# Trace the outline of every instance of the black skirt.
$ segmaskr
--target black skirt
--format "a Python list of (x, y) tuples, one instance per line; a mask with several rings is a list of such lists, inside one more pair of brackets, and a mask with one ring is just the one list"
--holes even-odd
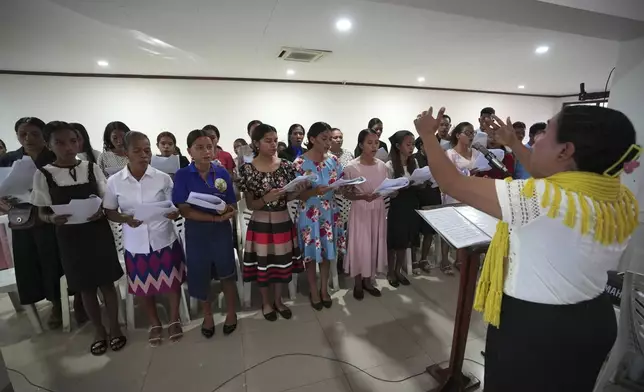
[(503, 297), (500, 330), (490, 325), (487, 334), (485, 357), (485, 392), (592, 392), (597, 376), (615, 341), (617, 333), (616, 317), (608, 295), (602, 294), (594, 299), (570, 305), (547, 305), (524, 301), (505, 295)]
[(12, 230), (12, 243), (17, 287), (21, 304), (26, 305), (33, 304), (44, 299), (55, 301), (60, 299), (60, 279), (63, 274), (63, 270), (58, 249), (55, 227), (50, 224), (40, 224), (28, 230)]
[(419, 239), (420, 219), (422, 219), (415, 210), (419, 208), (418, 192), (414, 187), (400, 190), (395, 198), (391, 198), (387, 219), (387, 239), (388, 249), (393, 250), (403, 250), (413, 246), (419, 246)]
[(124, 274), (120, 265), (111, 228), (106, 218), (100, 220), (76, 225), (65, 225), (57, 227), (58, 245), (60, 250), (61, 260), (70, 290), (79, 291), (93, 290), (101, 286), (114, 283)]

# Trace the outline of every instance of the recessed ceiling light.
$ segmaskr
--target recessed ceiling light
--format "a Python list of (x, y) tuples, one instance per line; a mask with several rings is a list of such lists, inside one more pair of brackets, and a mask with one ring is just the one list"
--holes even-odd
[(293, 75), (295, 74), (295, 70), (291, 69), (288, 69), (286, 72), (287, 75)]
[(344, 32), (349, 31), (352, 27), (352, 23), (349, 19), (343, 18), (344, 19), (339, 19), (336, 23), (336, 27), (339, 31)]
[(525, 89), (525, 85), (518, 85), (518, 89)]
[(421, 83), (425, 82), (425, 77), (421, 77), (423, 76), (419, 77), (418, 76), (417, 80), (420, 84)]
[(549, 51), (549, 47), (547, 46), (540, 46), (536, 48), (535, 53), (540, 54), (544, 54), (548, 52)]
[(97, 63), (98, 66), (103, 67), (107, 67), (109, 66), (109, 62), (105, 60), (98, 60)]

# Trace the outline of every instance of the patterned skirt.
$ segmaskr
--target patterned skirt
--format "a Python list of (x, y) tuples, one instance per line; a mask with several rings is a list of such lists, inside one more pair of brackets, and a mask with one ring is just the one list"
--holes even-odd
[(290, 283), (293, 273), (298, 273), (304, 270), (300, 251), (298, 245), (297, 233), (287, 209), (280, 211), (254, 211), (248, 225), (244, 247), (243, 272), (243, 278), (245, 282), (257, 281), (260, 287), (265, 287), (272, 283)]
[(178, 291), (185, 279), (185, 259), (183, 249), (180, 242), (177, 239), (173, 244), (164, 248), (154, 251), (150, 248), (150, 253), (146, 254), (132, 254), (125, 249), (125, 260), (128, 278), (129, 293), (138, 296), (152, 296), (164, 293)]

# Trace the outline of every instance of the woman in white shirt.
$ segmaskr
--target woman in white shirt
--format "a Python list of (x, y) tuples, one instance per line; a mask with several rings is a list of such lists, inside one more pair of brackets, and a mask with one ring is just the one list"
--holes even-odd
[(124, 137), (130, 130), (128, 126), (122, 122), (118, 121), (108, 123), (103, 134), (104, 151), (99, 157), (97, 163), (104, 173), (106, 177), (113, 175), (127, 165), (128, 162), (124, 146)]
[[(471, 148), (475, 132), (472, 124), (468, 122), (462, 122), (457, 125), (449, 136), (451, 145), (452, 147), (446, 151), (447, 155), (461, 173), (465, 175), (470, 175), (474, 170), (474, 162), (480, 153), (480, 152)], [(446, 194), (444, 194), (443, 204), (451, 204), (458, 203), (459, 201)]]
[(639, 157), (640, 147), (635, 144), (635, 130), (626, 116), (615, 110), (592, 106), (568, 106), (551, 119), (543, 137), (536, 142), (531, 153), (517, 140), (510, 118), (505, 124), (497, 116), (486, 131), (513, 151), (535, 178), (526, 180), (496, 180), (458, 175), (452, 163), (442, 153), (434, 136), (444, 109), (434, 119), (431, 109), (418, 116), (415, 126), (423, 139), (432, 173), (443, 191), (469, 205), (501, 220), (488, 250), (477, 289), (474, 306), (490, 324), (487, 334), (486, 351), (485, 388), (487, 392), (592, 391), (598, 373), (616, 338), (616, 319), (610, 300), (604, 292), (608, 271), (615, 268), (638, 222), (637, 203), (632, 193), (620, 183), (619, 174)]
[(130, 293), (143, 298), (143, 302), (150, 321), (149, 342), (153, 347), (161, 343), (163, 327), (157, 314), (155, 296), (168, 293), (170, 300), (170, 322), (168, 330), (170, 340), (175, 341), (182, 337), (182, 329), (179, 314), (180, 288), (184, 280), (185, 268), (183, 249), (176, 235), (173, 220), (179, 217), (178, 212), (160, 213), (158, 216), (144, 222), (134, 219), (134, 211), (137, 205), (157, 203), (160, 208), (172, 207), (171, 200), (173, 183), (169, 175), (158, 170), (149, 165), (152, 155), (150, 142), (145, 134), (133, 131), (128, 133), (124, 138), (125, 149), (129, 162), (125, 169), (108, 179), (103, 205), (109, 220), (123, 225), (123, 237), (125, 252), (125, 261)]

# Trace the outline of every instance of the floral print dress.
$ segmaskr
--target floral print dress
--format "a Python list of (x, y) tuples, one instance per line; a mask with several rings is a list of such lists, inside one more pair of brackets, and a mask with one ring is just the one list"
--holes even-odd
[[(301, 201), (299, 206), (298, 223), (299, 242), (305, 263), (313, 261), (319, 263), (325, 260), (332, 260), (337, 258), (339, 254), (344, 254), (346, 247), (346, 238), (343, 224), (340, 213), (340, 209), (335, 200), (334, 192), (327, 192), (326, 194), (309, 198), (306, 202)], [(335, 156), (329, 155), (324, 161), (315, 162), (305, 156), (300, 156), (293, 162), (298, 176), (314, 173), (318, 175), (318, 180), (312, 183), (312, 187), (327, 186), (341, 178), (343, 174), (342, 167)]]

